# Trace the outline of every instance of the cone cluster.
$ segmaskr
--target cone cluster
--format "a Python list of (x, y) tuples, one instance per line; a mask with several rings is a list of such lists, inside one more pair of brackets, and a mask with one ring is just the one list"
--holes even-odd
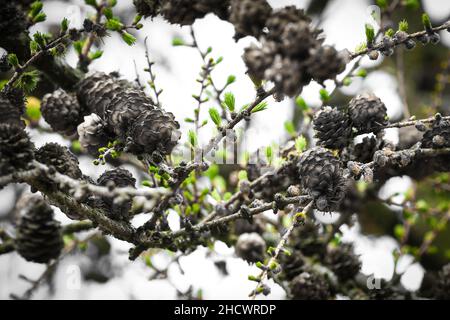
[(346, 63), (345, 53), (336, 51), (332, 46), (322, 46), (323, 41), (320, 37), (322, 31), (313, 27), (310, 19), (303, 11), (292, 5), (273, 11), (266, 21), (268, 32), (260, 37), (260, 46), (253, 45), (246, 49), (243, 57), (248, 69), (249, 75), (256, 80), (271, 80), (277, 88), (277, 95), (280, 99), (286, 95), (290, 97), (300, 94), (303, 86), (308, 85), (313, 79), (321, 83), (327, 79), (332, 79), (344, 70)]
[(227, 19), (228, 16), (229, 0), (133, 0), (138, 13), (146, 17), (155, 17), (160, 14), (169, 22), (173, 24), (188, 25), (192, 25), (196, 19), (202, 18), (209, 13), (213, 13), (222, 19)]
[[(371, 132), (376, 133), (380, 131), (382, 127), (388, 123), (387, 118), (387, 109), (383, 102), (373, 94), (361, 94), (352, 99), (349, 104), (348, 110), (344, 110), (333, 107), (325, 106), (314, 116), (313, 125), (315, 132), (315, 136), (318, 141), (318, 145), (328, 148), (341, 150), (349, 145), (354, 134), (362, 134)], [(351, 150), (358, 153), (357, 159), (367, 158), (369, 154), (376, 151), (378, 142), (374, 137), (365, 137), (363, 143)]]
[[(98, 117), (86, 119), (87, 123), (81, 124), (78, 129), (80, 135), (85, 145), (92, 143), (95, 147), (104, 140), (112, 141), (119, 140), (124, 143), (126, 150), (135, 153), (146, 153), (150, 154), (156, 151), (164, 155), (169, 154), (175, 146), (180, 136), (179, 125), (172, 114), (157, 107), (153, 102), (143, 91), (127, 81), (118, 79), (113, 76), (97, 72), (87, 77), (79, 83), (77, 90), (78, 99), (83, 109), (95, 113)], [(98, 140), (93, 137), (94, 133), (99, 136)]]

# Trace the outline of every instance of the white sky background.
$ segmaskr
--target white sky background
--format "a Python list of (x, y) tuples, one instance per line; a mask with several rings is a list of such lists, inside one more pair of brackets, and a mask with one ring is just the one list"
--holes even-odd
[[(129, 48), (115, 33), (105, 40), (104, 56), (92, 64), (90, 69), (108, 72), (119, 71), (122, 76), (130, 80), (135, 80), (134, 59), (137, 63), (141, 79), (148, 80), (142, 70), (146, 66), (143, 43), (144, 37), (148, 36), (148, 42), (152, 59), (156, 61), (157, 86), (164, 89), (161, 99), (165, 109), (174, 113), (181, 124), (184, 133), (191, 128), (182, 121), (185, 117), (192, 117), (196, 102), (190, 95), (199, 92), (199, 84), (194, 81), (201, 67), (201, 61), (197, 52), (191, 48), (172, 47), (171, 40), (175, 34), (189, 41), (189, 28), (174, 27), (158, 19), (144, 21), (144, 28), (137, 33), (138, 44)], [(60, 266), (56, 275), (54, 298), (67, 299), (168, 299), (175, 298), (175, 289), (166, 281), (146, 281), (152, 272), (141, 261), (129, 262), (126, 253), (130, 245), (117, 240), (112, 240), (113, 246), (114, 265), (120, 274), (105, 284), (83, 282), (79, 288), (70, 285), (68, 278), (73, 279), (73, 266), (77, 266), (82, 260), (79, 256), (65, 259)], [(246, 299), (248, 294), (254, 287), (254, 283), (247, 280), (248, 274), (257, 274), (257, 269), (234, 257), (232, 250), (219, 242), (212, 259), (206, 256), (207, 250), (203, 247), (180, 261), (185, 272), (183, 276), (174, 264), (169, 273), (173, 283), (183, 292), (192, 284), (195, 290), (201, 289), (205, 299)], [(201, 48), (213, 47), (213, 57), (223, 56), (224, 60), (213, 74), (213, 78), (220, 87), (231, 73), (238, 79), (229, 89), (235, 94), (238, 106), (252, 101), (255, 93), (251, 82), (245, 75), (246, 68), (241, 58), (244, 48), (254, 40), (250, 38), (242, 39), (236, 44), (232, 38), (234, 31), (233, 26), (210, 15), (194, 24)], [(339, 49), (352, 49), (364, 40), (364, 23), (370, 21), (367, 9), (368, 1), (336, 0), (327, 8), (321, 26), (326, 34), (326, 43), (334, 45)], [(361, 254), (364, 273), (386, 278), (391, 277), (393, 264), (390, 252), (395, 246), (395, 241), (387, 237), (372, 239), (361, 236), (356, 228), (344, 230), (344, 240), (355, 241), (357, 253)], [(258, 131), (249, 136), (252, 151), (259, 147), (282, 141), (285, 136), (284, 122), (292, 116), (292, 102), (287, 99), (279, 104), (269, 99), (269, 109), (255, 115), (253, 125)], [(32, 278), (36, 277), (43, 271), (43, 266), (26, 262), (16, 254), (0, 255), (0, 298), (7, 298), (11, 292), (19, 294), (28, 288), (29, 284), (17, 278), (20, 273)], [(357, 80), (343, 92), (352, 95), (366, 90), (372, 91), (384, 101), (391, 117), (399, 114), (401, 105), (395, 77), (384, 72), (378, 71), (369, 75), (364, 81)], [(44, 7), (50, 22), (59, 23), (63, 17), (71, 17), (71, 27), (81, 26), (83, 13), (75, 6), (56, 1), (47, 1)], [(428, 13), (434, 18), (443, 18), (450, 13), (450, 0), (428, 0), (423, 2)], [(409, 179), (395, 178), (381, 192), (386, 198), (395, 191), (404, 190), (410, 185)], [(413, 266), (408, 271), (403, 283), (411, 288), (415, 288), (421, 283), (421, 266)], [(13, 198), (12, 186), (0, 191), (0, 216), (9, 211)], [(302, 95), (309, 104), (316, 105), (320, 103), (317, 84), (312, 84), (304, 89)], [(95, 168), (88, 159), (81, 159), (83, 173), (97, 176), (106, 168)], [(230, 275), (226, 277), (221, 276), (212, 261), (226, 258)], [(49, 141), (65, 142), (57, 135), (47, 135), (37, 140), (36, 133), (31, 133), (37, 147)], [(308, 1), (302, 0), (268, 0), (275, 7), (293, 4), (303, 7)], [(269, 298), (284, 298), (284, 291), (272, 283), (272, 292)], [(211, 127), (205, 127), (199, 141), (207, 141), (213, 132)], [(394, 128), (387, 134), (387, 138), (395, 142), (399, 139)], [(130, 7), (132, 0), (118, 0), (118, 8)], [(38, 291), (37, 298), (49, 298), (46, 288)], [(76, 56), (71, 52), (67, 57), (70, 64), (76, 66)], [(443, 43), (450, 44), (449, 33), (442, 33)], [(168, 258), (161, 255), (155, 262), (164, 265)], [(381, 62), (372, 62), (364, 60), (364, 67)], [(59, 213), (58, 218), (65, 223), (69, 220)], [(207, 120), (207, 107), (200, 116)], [(83, 4), (83, 0), (74, 0), (73, 4)], [(326, 88), (333, 89), (329, 83)], [(182, 141), (187, 139), (183, 134)], [(46, 27), (42, 23), (39, 28)]]

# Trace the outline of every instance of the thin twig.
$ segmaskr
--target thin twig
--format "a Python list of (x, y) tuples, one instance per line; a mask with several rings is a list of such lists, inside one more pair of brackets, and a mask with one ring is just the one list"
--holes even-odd
[[(369, 47), (359, 51), (350, 54), (350, 59), (354, 59), (359, 56), (362, 56), (369, 53), (373, 51), (377, 51), (381, 50), (385, 47), (384, 46), (383, 42), (380, 42), (373, 45), (369, 48)], [(394, 45), (394, 46), (398, 46), (405, 43), (406, 42), (411, 39), (416, 40), (420, 38), (429, 33), (429, 31), (425, 30), (414, 33), (410, 34), (409, 34), (403, 39), (400, 41), (396, 41)], [(443, 30), (444, 30), (450, 27), (450, 21), (448, 21), (437, 27), (435, 27), (431, 29), (433, 32), (437, 32)]]
[(255, 299), (257, 295), (264, 286), (263, 281), (268, 277), (271, 266), (277, 264), (277, 259), (288, 240), (295, 227), (299, 225), (303, 222), (305, 218), (313, 208), (314, 201), (310, 201), (307, 206), (304, 207), (301, 214), (297, 214), (292, 220), (291, 224), (283, 235), (275, 249), (272, 256), (269, 260), (265, 267), (257, 278), (258, 279), (258, 283), (255, 289), (250, 295), (251, 299)]

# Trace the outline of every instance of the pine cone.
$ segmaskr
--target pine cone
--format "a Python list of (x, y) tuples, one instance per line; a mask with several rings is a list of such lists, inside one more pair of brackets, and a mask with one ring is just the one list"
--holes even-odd
[[(128, 170), (121, 168), (116, 168), (112, 170), (106, 171), (98, 178), (97, 183), (102, 186), (110, 186), (110, 184), (116, 187), (122, 188), (123, 187), (135, 187), (136, 181)], [(129, 220), (129, 212), (131, 208), (132, 203), (132, 199), (123, 199), (107, 197), (102, 197), (108, 216), (112, 219), (117, 220)]]
[(280, 100), (286, 95), (290, 97), (298, 95), (302, 92), (303, 86), (308, 84), (311, 79), (304, 74), (303, 69), (301, 63), (295, 60), (291, 60), (290, 58), (283, 58), (279, 55), (277, 55), (274, 61), (272, 66), (265, 72), (265, 76), (264, 78), (273, 82), (274, 82), (276, 88), (277, 94)]
[(355, 181), (350, 181), (344, 197), (339, 206), (339, 212), (348, 216), (349, 216), (349, 220), (346, 224), (351, 225), (351, 219), (350, 219), (352, 214), (358, 214), (361, 208), (364, 204), (363, 202), (363, 198), (357, 188)]
[(266, 78), (264, 76), (266, 71), (272, 64), (275, 58), (277, 51), (277, 46), (275, 42), (269, 41), (262, 41), (262, 45), (261, 48), (253, 44), (245, 49), (243, 59), (247, 67), (249, 76), (256, 80), (260, 81)]
[(60, 173), (68, 176), (74, 179), (79, 179), (82, 177), (82, 173), (79, 167), (79, 163), (77, 157), (71, 153), (69, 149), (60, 145), (56, 143), (47, 143), (36, 151), (35, 154), (36, 160), (48, 166), (52, 166)]
[(340, 111), (336, 108), (326, 107), (322, 109), (315, 115), (313, 123), (314, 129), (316, 133), (315, 137), (319, 140), (318, 144), (325, 147), (333, 149), (340, 149), (349, 144), (352, 132), (351, 123), (347, 114)]
[(358, 131), (360, 133), (378, 132), (382, 126), (387, 125), (387, 110), (385, 104), (377, 97), (373, 94), (363, 94), (357, 96), (350, 101), (349, 108), (349, 112), (353, 125)]
[(301, 180), (302, 188), (309, 193), (309, 195), (315, 199), (315, 204), (316, 208), (322, 211), (331, 211), (336, 210), (345, 193), (346, 182), (343, 176), (343, 170), (341, 161), (335, 157), (330, 151), (320, 147), (316, 147), (301, 154), (298, 162), (299, 176)]
[(162, 4), (162, 0), (133, 0), (134, 5), (138, 14), (143, 16), (144, 17), (152, 17), (152, 18), (157, 16), (161, 8)]
[(331, 269), (341, 281), (345, 281), (353, 278), (359, 271), (361, 267), (361, 262), (358, 256), (355, 255), (353, 245), (347, 243), (345, 244), (341, 244), (334, 248), (329, 248), (326, 258), (326, 262), (330, 267)]
[(46, 122), (51, 126), (54, 131), (67, 135), (71, 135), (75, 133), (78, 125), (82, 122), (82, 111), (80, 106), (74, 95), (69, 94), (62, 89), (58, 89), (52, 93), (46, 94), (43, 98), (41, 105), (41, 112)]
[(446, 265), (445, 265), (438, 274), (437, 291), (436, 299), (445, 300), (450, 300), (450, 263)]
[(171, 113), (167, 113), (155, 106), (151, 98), (147, 97), (143, 91), (137, 88), (128, 81), (120, 80), (112, 76), (101, 73), (95, 73), (80, 82), (77, 93), (79, 99), (84, 109), (93, 111), (106, 123), (106, 130), (102, 130), (105, 126), (96, 118), (92, 118), (84, 125), (80, 129), (85, 137), (84, 144), (92, 146), (97, 144), (91, 132), (101, 132), (105, 133), (97, 139), (103, 142), (105, 136), (110, 140), (119, 140), (127, 145), (127, 150), (133, 152), (150, 152), (157, 151), (164, 155), (170, 153), (175, 145), (180, 135), (178, 130), (179, 126)]
[(319, 83), (322, 83), (326, 80), (331, 79), (335, 79), (337, 75), (341, 73), (345, 70), (346, 64), (342, 56), (343, 54), (336, 51), (335, 47), (329, 46), (322, 46), (318, 48), (312, 49), (311, 48), (310, 57), (306, 62), (307, 67), (307, 71), (312, 77), (315, 80)]
[(330, 298), (331, 294), (329, 286), (327, 282), (324, 277), (320, 275), (315, 272), (304, 272), (292, 279), (289, 285), (291, 296), (292, 294), (293, 299), (300, 300), (324, 300)]
[(252, 232), (254, 233), (245, 233), (240, 235), (236, 243), (235, 248), (236, 255), (250, 263), (255, 263), (259, 261), (264, 261), (264, 256), (266, 249), (266, 244), (262, 237), (258, 233)]
[[(83, 79), (77, 86), (77, 97), (83, 111), (83, 115), (87, 115), (93, 113), (95, 113), (101, 117), (104, 118), (111, 102), (117, 96), (122, 94), (129, 89), (134, 89), (134, 85), (125, 80), (120, 80), (113, 75), (108, 75), (101, 72), (96, 72), (91, 75)], [(146, 95), (141, 91), (142, 96)]]
[[(0, 94), (0, 123), (15, 125), (19, 127), (24, 128), (26, 124), (21, 120), (21, 116), (23, 115), (25, 107), (24, 106), (23, 95), (20, 95), (21, 100), (16, 98), (19, 97), (14, 94), (9, 94), (2, 91)], [(17, 89), (12, 89), (16, 92), (17, 92)]]
[(281, 272), (280, 276), (285, 280), (290, 281), (300, 274), (305, 271), (305, 263), (301, 254), (295, 250), (289, 255), (285, 254), (280, 255), (280, 260)]
[(128, 129), (135, 123), (137, 118), (144, 113), (157, 109), (149, 98), (143, 95), (142, 91), (131, 89), (122, 92), (114, 97), (111, 101), (109, 109), (105, 113), (105, 119), (108, 123), (109, 131), (114, 132), (115, 134), (123, 139), (126, 135)]
[(364, 137), (361, 143), (356, 144), (353, 149), (352, 155), (352, 159), (362, 163), (367, 163), (371, 161), (373, 159), (375, 152), (382, 149), (382, 143), (379, 142), (377, 138), (376, 138), (372, 136), (368, 137)]
[(0, 123), (0, 176), (1, 176), (13, 173), (18, 170), (28, 169), (32, 160), (34, 159), (33, 151), (34, 147), (27, 133), (21, 128), (17, 126), (4, 123)]
[(180, 137), (179, 126), (178, 122), (176, 122), (172, 113), (165, 112), (159, 108), (151, 111), (146, 111), (139, 116), (131, 127), (128, 135), (129, 139), (127, 142), (127, 149), (135, 153), (142, 153), (144, 152), (150, 154), (157, 151), (163, 154), (170, 154)]
[(307, 59), (310, 55), (310, 53), (314, 48), (320, 47), (322, 40), (318, 40), (318, 37), (321, 32), (322, 31), (312, 28), (309, 20), (299, 20), (299, 21), (288, 24), (284, 26), (281, 38), (281, 47), (282, 52), (285, 56), (290, 57), (298, 61), (302, 61)]
[(305, 14), (304, 10), (298, 9), (294, 6), (287, 6), (280, 9), (275, 10), (267, 20), (266, 26), (267, 26), (269, 32), (268, 35), (269, 38), (275, 41), (280, 41), (280, 39), (283, 39), (283, 34), (285, 29), (288, 24), (292, 23), (296, 23), (302, 21), (307, 23), (311, 23), (311, 19)]
[(260, 218), (259, 220), (256, 216), (251, 222), (248, 220), (244, 219), (240, 219), (236, 220), (233, 226), (233, 230), (234, 230), (233, 234), (238, 235), (240, 235), (246, 233), (256, 233), (261, 234), (264, 232), (265, 226), (263, 222)]
[(229, 0), (166, 0), (162, 7), (161, 13), (167, 21), (173, 24), (188, 25), (192, 25), (195, 21), (197, 19), (203, 18), (207, 13), (215, 13), (220, 18), (225, 20), (228, 16), (228, 12)]
[(39, 263), (48, 263), (50, 260), (58, 257), (63, 247), (63, 244), (60, 223), (53, 219), (53, 211), (49, 205), (40, 196), (30, 196), (24, 209), (24, 215), (22, 216), (17, 228), (16, 247), (18, 253), (28, 261)]
[[(84, 117), (84, 121), (77, 128), (79, 137), (79, 141), (82, 147), (86, 149), (90, 154), (94, 155), (98, 155), (98, 150), (99, 148), (107, 145), (110, 139), (106, 129), (106, 124), (97, 114), (93, 113), (91, 115)], [(112, 137), (111, 140), (115, 140)]]
[(419, 292), (421, 296), (431, 299), (446, 300), (450, 300), (450, 264), (448, 264), (443, 266), (441, 270), (437, 271), (429, 271), (425, 272), (421, 285)]
[(422, 141), (421, 146), (424, 148), (446, 148), (450, 147), (450, 121), (446, 120), (441, 120), (439, 119), (433, 123), (433, 125), (431, 129), (425, 132)]
[(234, 26), (236, 31), (235, 38), (237, 40), (246, 36), (253, 36), (257, 38), (261, 35), (262, 31), (265, 26), (266, 21), (272, 12), (272, 8), (266, 0), (231, 0), (230, 18), (229, 19)]
[(2, 40), (0, 40), (1, 45), (4, 41), (9, 43), (17, 40), (18, 35), (26, 31), (28, 26), (26, 18), (22, 11), (17, 4), (13, 1), (2, 1), (0, 13), (0, 34), (2, 34)]
[(308, 220), (305, 224), (293, 230), (293, 234), (290, 241), (290, 245), (296, 250), (300, 252), (306, 256), (312, 256), (317, 255), (321, 258), (325, 253), (326, 247), (323, 241), (320, 236), (319, 231), (320, 225)]

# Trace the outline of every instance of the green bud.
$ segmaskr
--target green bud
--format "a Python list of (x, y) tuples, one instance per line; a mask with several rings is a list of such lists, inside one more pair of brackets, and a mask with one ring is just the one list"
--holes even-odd
[(85, 0), (85, 4), (95, 7), (97, 6), (96, 0)]
[(114, 18), (110, 19), (108, 19), (105, 25), (107, 29), (114, 31), (121, 31), (124, 27), (124, 26), (118, 19)]
[(210, 108), (209, 110), (209, 114), (213, 122), (219, 127), (221, 124), (221, 120), (222, 120), (218, 111), (216, 108)]
[(297, 152), (301, 153), (302, 152), (306, 149), (307, 145), (307, 142), (304, 136), (302, 134), (301, 136), (295, 139), (295, 147), (297, 151)]
[(385, 32), (385, 36), (390, 37), (388, 38), (392, 38), (394, 36), (395, 32), (392, 28), (390, 28)]
[(365, 69), (361, 69), (357, 71), (356, 76), (363, 78), (367, 77), (367, 70)]
[(142, 186), (148, 187), (152, 187), (152, 183), (150, 181), (146, 180), (142, 181)]
[(122, 38), (125, 42), (126, 43), (130, 46), (131, 46), (135, 43), (137, 39), (132, 35), (125, 31), (121, 33)]
[(264, 101), (259, 104), (254, 108), (253, 107), (252, 113), (256, 113), (261, 111), (266, 110), (268, 105), (267, 102)]
[(248, 278), (248, 280), (258, 282), (261, 280), (260, 278), (252, 275), (249, 275)]
[(228, 76), (226, 84), (227, 86), (235, 82), (236, 78), (237, 77), (233, 75), (229, 75), (231, 76)]
[(374, 42), (375, 38), (375, 32), (373, 26), (369, 24), (366, 24), (365, 27), (366, 39), (368, 44), (372, 44)]
[(409, 28), (409, 24), (405, 19), (399, 22), (399, 28), (398, 26), (399, 31), (407, 32)]
[(33, 18), (33, 23), (35, 23), (44, 22), (46, 19), (46, 14), (42, 12), (38, 14)]
[(330, 96), (327, 90), (323, 88), (319, 91), (320, 97), (320, 99), (324, 102), (326, 102), (330, 100)]
[(61, 32), (64, 33), (68, 30), (69, 22), (70, 21), (66, 18), (64, 18), (61, 23)]
[(172, 39), (172, 45), (175, 46), (181, 46), (185, 45), (185, 44), (184, 40), (178, 37), (176, 37)]
[(233, 93), (229, 92), (228, 92), (224, 94), (224, 102), (227, 108), (232, 112), (234, 112), (235, 108), (235, 97)]
[(40, 13), (43, 7), (43, 3), (40, 1), (34, 1), (30, 6), (29, 16), (33, 18), (38, 14)]
[(189, 130), (188, 134), (189, 142), (192, 147), (196, 147), (198, 142), (196, 133), (192, 130)]
[(104, 16), (108, 19), (113, 19), (113, 13), (111, 8), (104, 8), (103, 12)]
[(89, 58), (92, 60), (98, 59), (103, 55), (103, 51), (99, 50), (98, 50), (94, 52), (89, 54)]
[(432, 29), (432, 26), (431, 21), (427, 13), (423, 13), (422, 18), (422, 22), (424, 27), (427, 31)]
[(14, 53), (10, 53), (12, 54), (8, 54), (7, 59), (9, 64), (14, 67), (18, 67), (19, 65), (19, 61), (17, 57)]
[(296, 136), (296, 132), (295, 127), (292, 121), (289, 120), (284, 123), (285, 130), (290, 134), (290, 135), (294, 137)]
[(298, 107), (303, 111), (308, 111), (309, 109), (309, 107), (304, 99), (300, 96), (298, 96), (295, 101), (297, 107)]

